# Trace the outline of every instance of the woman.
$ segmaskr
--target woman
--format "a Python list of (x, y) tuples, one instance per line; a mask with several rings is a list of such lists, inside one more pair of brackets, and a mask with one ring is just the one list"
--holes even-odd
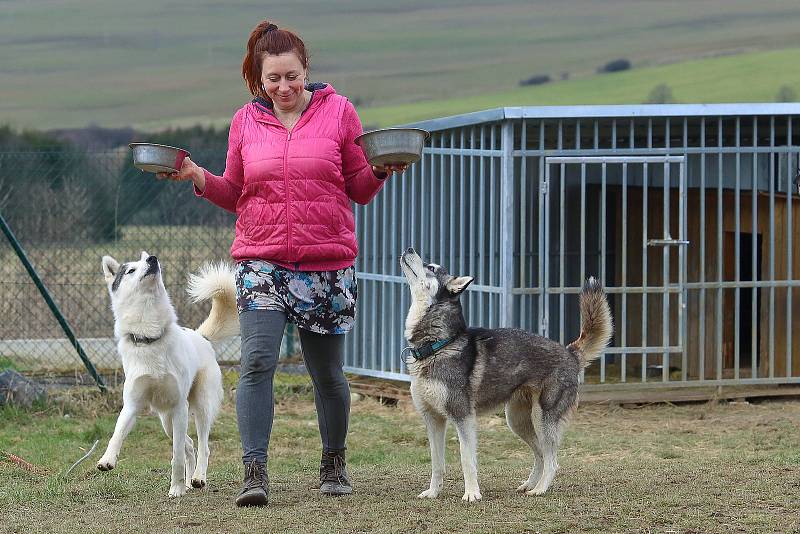
[(242, 67), (243, 76), (254, 98), (234, 115), (230, 128), (226, 167), (222, 177), (213, 174), (186, 158), (179, 172), (159, 177), (193, 181), (196, 194), (238, 215), (231, 254), (238, 263), (236, 281), (241, 330), (241, 371), (236, 402), (245, 469), (244, 485), (235, 502), (239, 506), (260, 506), (268, 503), (267, 451), (273, 418), (273, 379), (286, 320), (298, 325), (304, 361), (314, 383), (315, 400), (323, 448), (320, 470), (320, 492), (328, 496), (353, 493), (344, 462), (351, 394), (343, 370), (344, 335), (354, 324), (357, 289), (353, 264), (358, 251), (350, 200), (366, 205), (378, 192), (389, 174), (406, 166), (371, 167), (354, 140), (363, 130), (353, 105), (326, 83), (308, 83), (308, 55), (303, 41), (294, 33), (263, 20), (251, 33)]

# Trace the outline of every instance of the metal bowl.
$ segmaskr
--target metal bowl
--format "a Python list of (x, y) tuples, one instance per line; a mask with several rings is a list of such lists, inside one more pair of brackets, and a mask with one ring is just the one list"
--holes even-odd
[(428, 131), (416, 128), (388, 128), (367, 132), (357, 137), (354, 141), (361, 146), (370, 165), (381, 166), (388, 164), (408, 164), (420, 161), (425, 141), (431, 135)]
[(181, 168), (183, 161), (186, 157), (191, 156), (189, 152), (183, 149), (170, 146), (150, 143), (130, 143), (129, 146), (133, 152), (134, 166), (143, 171), (155, 173), (164, 172), (176, 172)]

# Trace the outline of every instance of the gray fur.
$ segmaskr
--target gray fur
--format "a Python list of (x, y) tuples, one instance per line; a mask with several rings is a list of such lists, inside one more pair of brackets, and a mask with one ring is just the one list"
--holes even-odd
[(120, 265), (116, 272), (111, 288), (112, 292), (114, 292), (118, 289), (124, 275), (127, 273), (128, 265), (127, 263)]
[[(522, 330), (506, 328), (497, 329), (471, 328), (466, 325), (459, 297), (473, 279), (452, 276), (441, 266), (424, 263), (412, 248), (401, 256), (401, 266), (412, 293), (412, 305), (405, 324), (408, 341), (414, 347), (453, 337), (454, 341), (425, 360), (407, 362), (412, 378), (411, 390), (415, 405), (429, 426), (429, 437), (439, 439), (438, 430), (430, 426), (439, 416), (453, 422), (461, 435), (478, 414), (489, 412), (505, 404), (509, 427), (532, 448), (536, 462), (528, 479), (518, 490), (531, 494), (541, 494), (548, 489), (557, 468), (555, 454), (566, 422), (577, 404), (579, 376), (584, 366), (599, 355), (610, 339), (613, 326), (604, 293), (597, 280), (591, 279), (581, 295), (582, 317), (580, 341), (566, 347), (549, 339)], [(465, 500), (472, 501), (481, 498), (477, 483), (477, 473), (469, 472), (468, 466), (476, 464), (476, 458), (463, 456), (474, 453), (474, 447), (462, 445), (462, 466), (465, 470)], [(431, 487), (419, 497), (435, 497), (441, 484), (443, 465), (434, 465)]]

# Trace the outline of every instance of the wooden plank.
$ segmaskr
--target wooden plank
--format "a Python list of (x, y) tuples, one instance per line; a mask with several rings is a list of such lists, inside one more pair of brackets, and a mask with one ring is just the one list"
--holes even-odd
[(379, 398), (387, 398), (399, 400), (411, 400), (411, 397), (408, 383), (404, 382), (374, 378), (366, 377), (350, 377), (350, 385), (351, 391), (357, 393), (367, 396)]
[(780, 396), (800, 396), (800, 386), (726, 386), (721, 388), (713, 387), (692, 388), (688, 387), (664, 389), (659, 388), (647, 389), (636, 389), (632, 387), (628, 390), (598, 391), (588, 391), (580, 393), (580, 402), (584, 404), (605, 403), (651, 403), (674, 402), (692, 402), (716, 399), (761, 398)]
[[(641, 388), (631, 385), (617, 389), (601, 391), (581, 391), (580, 396), (580, 403), (585, 404), (608, 403), (642, 403), (687, 402), (704, 401), (714, 399), (764, 398), (779, 396), (800, 396), (800, 386), (790, 385), (758, 386), (686, 387), (664, 388)], [(367, 377), (352, 377), (350, 381), (351, 391), (367, 396), (410, 401), (411, 397), (408, 383)]]

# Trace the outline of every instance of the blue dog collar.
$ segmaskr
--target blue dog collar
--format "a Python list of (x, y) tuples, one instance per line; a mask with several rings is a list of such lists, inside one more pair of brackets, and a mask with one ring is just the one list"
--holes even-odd
[(425, 359), (431, 356), (449, 344), (457, 338), (455, 336), (447, 339), (438, 341), (431, 343), (426, 343), (417, 348), (409, 345), (402, 350), (401, 354), (404, 360), (409, 354), (417, 361)]

